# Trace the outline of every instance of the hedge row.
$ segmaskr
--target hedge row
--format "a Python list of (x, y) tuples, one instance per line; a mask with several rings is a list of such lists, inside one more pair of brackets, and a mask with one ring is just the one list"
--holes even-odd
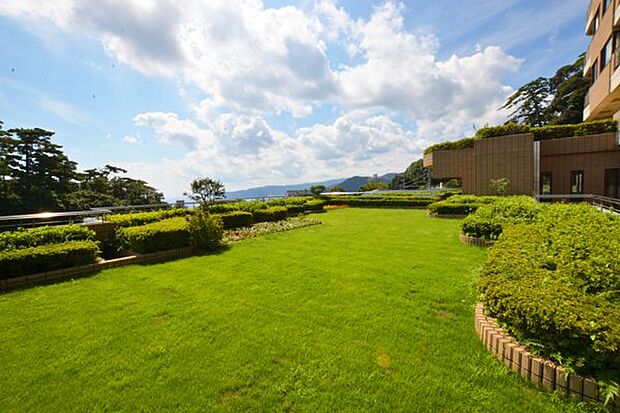
[(287, 208), (290, 214), (296, 214), (318, 209), (316, 201), (311, 197), (294, 197), (292, 198), (282, 198), (271, 200), (266, 202), (258, 201), (248, 201), (234, 202), (209, 206), (208, 208), (211, 213), (220, 214), (225, 214), (237, 211), (243, 211), (253, 213), (257, 211), (265, 210), (274, 207), (283, 207)]
[(287, 207), (275, 206), (265, 209), (261, 209), (253, 212), (253, 222), (256, 223), (267, 222), (271, 222), (283, 220), (287, 218), (288, 212)]
[(515, 196), (513, 197), (505, 197), (499, 198), (492, 203), (480, 206), (476, 212), (466, 217), (462, 224), (462, 231), (465, 235), (486, 240), (495, 240), (499, 237), (506, 226), (521, 223), (529, 223), (534, 221), (544, 206), (536, 202), (532, 197), (526, 196)]
[(7, 278), (50, 271), (82, 265), (91, 264), (95, 262), (99, 253), (99, 248), (97, 242), (86, 240), (88, 241), (69, 241), (58, 244), (49, 244), (26, 248), (0, 251), (0, 278)]
[(499, 198), (490, 196), (457, 195), (455, 195), (445, 200), (433, 203), (428, 206), (428, 208), (431, 214), (440, 215), (468, 215), (477, 211), (481, 206), (495, 202)]
[(243, 211), (234, 211), (219, 215), (217, 215), (221, 218), (223, 225), (223, 229), (229, 229), (248, 226), (252, 225), (253, 221), (253, 217), (252, 213), (247, 212)]
[(142, 254), (168, 250), (186, 247), (190, 245), (190, 235), (188, 221), (185, 217), (177, 217), (143, 225), (122, 228), (117, 231), (117, 236), (122, 249)]
[(444, 142), (437, 144), (431, 146), (425, 149), (424, 154), (426, 155), (430, 154), (434, 152), (445, 150), (459, 150), (469, 148), (473, 148), (474, 146), (475, 138), (465, 138), (460, 140), (448, 142)]
[(72, 224), (69, 225), (40, 227), (26, 230), (22, 228), (12, 232), (8, 232), (0, 233), (0, 250), (4, 250), (25, 248), (29, 248), (49, 244), (61, 243), (66, 241), (91, 240), (95, 240), (95, 232), (82, 225)]
[(190, 214), (192, 211), (184, 208), (175, 208), (171, 209), (149, 212), (110, 215), (106, 218), (108, 222), (113, 222), (117, 228), (132, 227), (156, 222), (175, 217), (183, 217)]
[(326, 205), (347, 205), (351, 207), (425, 207), (437, 201), (438, 197), (410, 197), (412, 198), (400, 197), (374, 196), (334, 196), (330, 197), (325, 197)]
[(541, 211), (534, 223), (514, 225), (506, 228), (493, 248), (480, 276), (478, 286), (481, 299), (490, 315), (496, 317), (522, 342), (536, 344), (533, 348), (543, 355), (575, 369), (578, 373), (620, 383), (620, 253), (620, 219), (610, 214), (599, 213), (594, 207), (570, 205), (552, 205)]

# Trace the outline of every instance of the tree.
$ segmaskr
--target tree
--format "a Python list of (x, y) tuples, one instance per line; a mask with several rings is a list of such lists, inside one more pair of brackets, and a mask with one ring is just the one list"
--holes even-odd
[(323, 185), (314, 185), (309, 188), (309, 190), (312, 194), (316, 195), (320, 195), (321, 193), (325, 192), (327, 188)]
[(219, 181), (207, 177), (195, 179), (191, 184), (191, 193), (183, 193), (191, 199), (202, 204), (212, 204), (217, 199), (223, 198), (225, 195), (225, 190), (224, 185)]
[(549, 124), (568, 124), (581, 123), (583, 120), (584, 100), (590, 85), (590, 80), (583, 77), (584, 59), (584, 53), (572, 64), (564, 66), (557, 70), (554, 76), (550, 78), (540, 77), (524, 85), (508, 98), (502, 109), (509, 109), (513, 110), (510, 121), (531, 126), (543, 126)]
[(341, 186), (337, 185), (332, 187), (327, 191), (332, 192), (348, 192)]
[(360, 187), (359, 190), (361, 192), (367, 192), (375, 190), (383, 190), (388, 189), (388, 186), (386, 182), (382, 181), (370, 181)]
[(425, 188), (428, 184), (428, 169), (424, 168), (422, 158), (411, 163), (410, 165), (403, 174), (399, 174), (395, 176), (390, 185), (390, 188), (395, 189), (416, 189)]

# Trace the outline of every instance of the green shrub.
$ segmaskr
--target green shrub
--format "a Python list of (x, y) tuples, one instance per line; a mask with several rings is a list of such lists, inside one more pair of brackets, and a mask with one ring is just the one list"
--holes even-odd
[(620, 253), (620, 219), (610, 214), (599, 213), (594, 207), (569, 205), (551, 205), (540, 212), (534, 223), (513, 225), (506, 228), (493, 248), (479, 278), (478, 286), (481, 299), (490, 315), (498, 318), (521, 342), (534, 344), (539, 353), (575, 368), (578, 372), (617, 381), (620, 377)]
[(117, 235), (123, 249), (142, 254), (168, 250), (190, 246), (190, 234), (188, 220), (184, 217), (177, 217), (139, 226), (129, 227), (123, 228), (118, 231)]
[(266, 209), (258, 209), (253, 212), (253, 219), (254, 223), (265, 222), (271, 222), (283, 220), (287, 218), (287, 208), (285, 207), (274, 206)]
[(266, 202), (267, 206), (285, 206), (287, 207), (293, 205), (302, 205), (308, 201), (313, 199), (313, 197), (305, 196), (307, 197), (297, 197), (279, 198), (273, 199)]
[(532, 197), (524, 196), (499, 198), (492, 203), (480, 206), (474, 213), (465, 218), (462, 224), (462, 232), (467, 236), (489, 240), (496, 240), (502, 232), (504, 227), (514, 224), (533, 222), (537, 217), (543, 206), (537, 203)]
[(113, 222), (117, 228), (132, 227), (156, 222), (175, 217), (183, 217), (192, 213), (189, 209), (179, 208), (149, 212), (122, 214), (110, 215), (106, 218), (108, 222)]
[(387, 194), (385, 195), (356, 195), (350, 196), (346, 195), (338, 196), (324, 196), (323, 198), (327, 205), (347, 205), (351, 207), (374, 207), (378, 208), (385, 207), (424, 207), (438, 200), (438, 197), (428, 196), (392, 196), (392, 194)]
[(532, 128), (530, 126), (517, 124), (512, 122), (510, 122), (504, 125), (485, 127), (477, 130), (475, 135), (477, 139), (482, 139), (503, 136), (521, 134), (526, 133), (530, 133)]
[(252, 225), (253, 221), (253, 217), (252, 213), (243, 211), (235, 211), (219, 215), (223, 224), (223, 229), (229, 229), (248, 226)]
[(285, 206), (287, 209), (287, 213), (290, 215), (297, 215), (301, 213), (304, 213), (305, 209), (303, 205), (287, 205)]
[(212, 205), (208, 206), (208, 209), (210, 213), (217, 214), (226, 214), (232, 212), (239, 211), (239, 202), (232, 202), (230, 203), (219, 203)]
[(303, 210), (307, 211), (318, 212), (323, 211), (325, 203), (325, 201), (321, 200), (312, 200), (305, 202), (302, 206)]
[(505, 136), (523, 133), (533, 133), (536, 141), (578, 136), (584, 136), (616, 132), (618, 128), (617, 122), (610, 119), (575, 124), (563, 125), (551, 125), (540, 127), (530, 127), (526, 125), (519, 125), (514, 123), (498, 126), (481, 128), (476, 133), (476, 138), (481, 139)]
[(266, 202), (258, 201), (242, 201), (237, 204), (239, 210), (248, 212), (253, 213), (256, 211), (263, 210), (269, 208), (269, 207)]
[(444, 142), (437, 144), (431, 146), (425, 149), (424, 154), (426, 155), (435, 152), (445, 150), (457, 150), (469, 148), (473, 148), (474, 146), (475, 138), (466, 138), (456, 141), (448, 142)]
[(34, 247), (49, 244), (61, 243), (66, 241), (91, 240), (95, 240), (95, 232), (83, 225), (71, 224), (69, 225), (40, 227), (26, 230), (21, 228), (15, 231), (0, 233), (0, 250), (4, 250)]
[(444, 200), (430, 204), (428, 208), (431, 214), (438, 215), (468, 215), (475, 212), (481, 206), (494, 202), (499, 198), (488, 196), (458, 195), (454, 195)]
[(220, 245), (224, 232), (221, 216), (212, 215), (203, 210), (198, 210), (188, 218), (188, 228), (190, 236), (189, 242), (192, 247), (202, 249), (206, 249)]
[(26, 248), (7, 250), (0, 252), (0, 278), (7, 278), (50, 271), (94, 263), (99, 253), (99, 248), (97, 243), (93, 241), (87, 240), (85, 241), (69, 241), (57, 244), (49, 244)]

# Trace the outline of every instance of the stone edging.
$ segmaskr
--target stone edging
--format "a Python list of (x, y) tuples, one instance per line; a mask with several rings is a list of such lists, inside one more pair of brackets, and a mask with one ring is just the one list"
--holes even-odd
[[(477, 304), (475, 311), (475, 324), (476, 330), (485, 347), (498, 358), (501, 363), (526, 380), (530, 381), (538, 387), (553, 391), (559, 391), (580, 401), (597, 402), (604, 403), (605, 399), (601, 392), (598, 384), (595, 380), (568, 373), (561, 367), (550, 361), (538, 357), (530, 353), (513, 338), (498, 326), (496, 319), (485, 316), (483, 304)], [(620, 400), (610, 401), (607, 407), (613, 412), (620, 412)]]
[(484, 247), (484, 248), (493, 246), (496, 242), (492, 240), (485, 240), (480, 238), (470, 237), (466, 235), (461, 233), (460, 235), (459, 233), (459, 238), (460, 242), (464, 244), (473, 246)]
[(0, 279), (0, 291), (8, 290), (20, 287), (40, 284), (52, 281), (65, 280), (74, 277), (76, 277), (110, 268), (150, 261), (166, 259), (188, 257), (197, 253), (196, 249), (189, 247), (177, 249), (147, 254), (129, 256), (116, 259), (99, 261), (92, 264), (29, 275), (5, 279)]
[(463, 219), (467, 217), (467, 215), (453, 214), (445, 214), (429, 213), (429, 217), (433, 218), (452, 219)]

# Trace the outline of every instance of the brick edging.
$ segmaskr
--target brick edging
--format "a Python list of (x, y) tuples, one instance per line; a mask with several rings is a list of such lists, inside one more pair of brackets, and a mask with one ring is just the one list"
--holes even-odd
[(485, 240), (480, 238), (472, 237), (466, 235), (461, 233), (460, 235), (459, 233), (459, 239), (461, 243), (468, 245), (481, 247), (485, 248), (493, 246), (496, 242), (492, 240)]
[(146, 254), (135, 255), (109, 260), (104, 260), (91, 264), (41, 273), (5, 279), (0, 279), (0, 291), (4, 291), (20, 287), (28, 286), (46, 283), (52, 281), (64, 280), (80, 276), (110, 268), (150, 261), (173, 258), (177, 258), (188, 257), (195, 254), (199, 251), (190, 247), (176, 249)]
[[(520, 344), (500, 327), (495, 319), (484, 315), (484, 305), (478, 303), (475, 310), (475, 327), (479, 337), (486, 348), (498, 358), (500, 362), (517, 374), (541, 388), (552, 391), (559, 391), (580, 401), (597, 402), (605, 403), (604, 397), (601, 393), (599, 384), (594, 380), (573, 374), (569, 375), (564, 369), (551, 361), (540, 358), (528, 352), (526, 348)], [(610, 401), (607, 407), (613, 412), (620, 412), (620, 400)]]

